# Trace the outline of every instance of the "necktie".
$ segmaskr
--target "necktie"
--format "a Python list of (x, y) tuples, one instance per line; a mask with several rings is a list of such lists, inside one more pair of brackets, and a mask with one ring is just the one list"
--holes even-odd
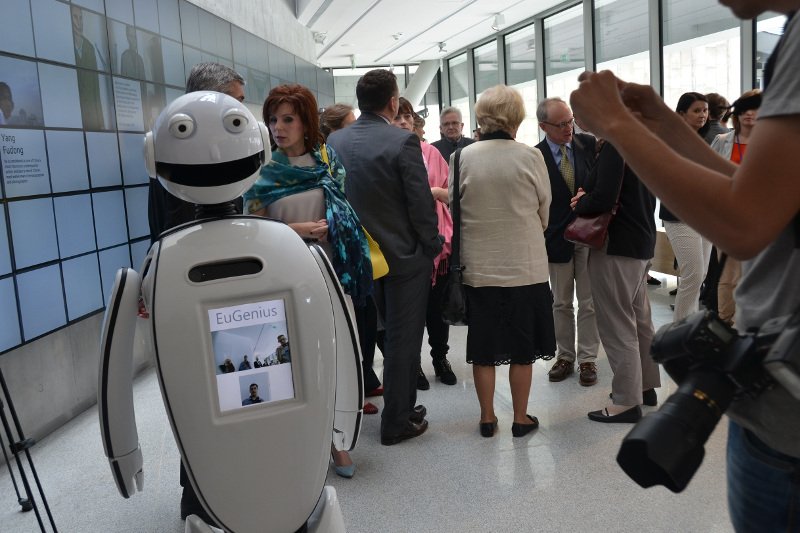
[(561, 156), (561, 160), (559, 168), (564, 179), (571, 194), (575, 194), (575, 174), (574, 169), (568, 157), (566, 145), (560, 145)]

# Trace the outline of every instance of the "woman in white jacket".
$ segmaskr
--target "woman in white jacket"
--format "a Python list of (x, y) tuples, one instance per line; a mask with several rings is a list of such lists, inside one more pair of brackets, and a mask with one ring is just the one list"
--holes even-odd
[[(727, 159), (739, 165), (746, 150), (751, 133), (756, 122), (758, 109), (761, 104), (761, 92), (758, 88), (744, 92), (734, 103), (729, 111), (723, 119), (724, 122), (731, 115), (734, 129), (728, 133), (717, 135), (710, 147)], [(721, 318), (732, 325), (735, 311), (734, 291), (741, 276), (741, 265), (739, 261), (720, 253), (721, 271), (718, 284), (718, 313)]]

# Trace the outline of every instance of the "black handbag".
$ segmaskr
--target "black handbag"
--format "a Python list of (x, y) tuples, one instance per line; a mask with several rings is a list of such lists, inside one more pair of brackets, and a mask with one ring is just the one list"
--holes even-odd
[(467, 302), (463, 283), (463, 272), (464, 268), (460, 263), (460, 195), (459, 184), (460, 174), (459, 165), (461, 148), (455, 152), (453, 163), (453, 199), (450, 207), (453, 220), (453, 235), (451, 245), (451, 254), (449, 258), (449, 264), (448, 275), (446, 279), (441, 301), (441, 314), (443, 322), (449, 325), (458, 326), (468, 325), (468, 315)]

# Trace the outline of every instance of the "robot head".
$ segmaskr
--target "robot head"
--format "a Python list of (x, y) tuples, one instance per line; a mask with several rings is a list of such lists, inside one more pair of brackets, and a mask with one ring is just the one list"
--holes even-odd
[(153, 179), (158, 179), (168, 192), (184, 201), (207, 205), (232, 201), (250, 188), (257, 178), (261, 167), (269, 157), (268, 133), (264, 124), (257, 121), (251, 112), (239, 101), (222, 93), (206, 91), (185, 94), (169, 104), (159, 116), (152, 131), (145, 135), (145, 157), (148, 174)]

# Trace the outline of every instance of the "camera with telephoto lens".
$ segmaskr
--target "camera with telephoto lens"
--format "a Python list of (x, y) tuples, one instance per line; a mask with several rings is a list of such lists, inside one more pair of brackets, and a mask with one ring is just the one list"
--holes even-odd
[(766, 321), (759, 329), (739, 334), (711, 311), (700, 311), (680, 321), (663, 326), (657, 332), (652, 343), (651, 354), (655, 361), (661, 364), (679, 386), (658, 411), (642, 418), (623, 440), (617, 458), (618, 463), (629, 477), (645, 488), (661, 484), (676, 493), (685, 488), (704, 458), (704, 445), (724, 412), (735, 399), (748, 395), (754, 397), (770, 387), (781, 386), (800, 401), (800, 312)]

